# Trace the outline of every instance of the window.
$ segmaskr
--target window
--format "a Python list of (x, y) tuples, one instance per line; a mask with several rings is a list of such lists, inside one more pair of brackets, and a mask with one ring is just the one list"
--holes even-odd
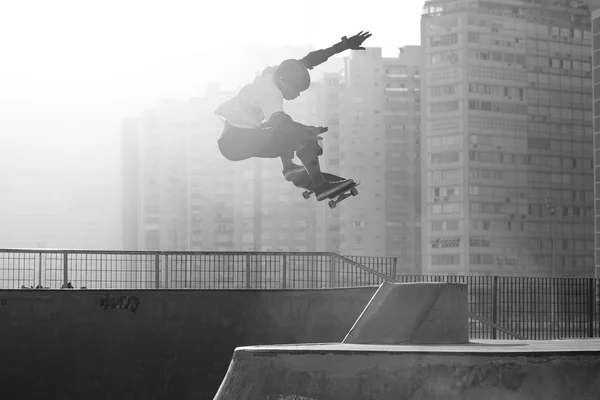
[(451, 101), (449, 102), (434, 103), (430, 105), (431, 112), (432, 114), (436, 114), (450, 112), (458, 111), (459, 109), (459, 102), (457, 101)]
[(493, 256), (490, 254), (471, 254), (470, 256), (470, 260), (471, 264), (478, 265), (492, 265), (493, 263)]
[(434, 265), (459, 265), (460, 263), (460, 255), (450, 254), (438, 254), (436, 255), (432, 255), (431, 258), (431, 264)]
[(430, 157), (432, 165), (433, 164), (447, 163), (458, 162), (460, 159), (460, 152), (456, 151), (454, 152), (448, 152), (431, 154)]
[(432, 97), (448, 96), (453, 95), (456, 93), (456, 85), (443, 85), (441, 86), (435, 86), (430, 88), (430, 93)]

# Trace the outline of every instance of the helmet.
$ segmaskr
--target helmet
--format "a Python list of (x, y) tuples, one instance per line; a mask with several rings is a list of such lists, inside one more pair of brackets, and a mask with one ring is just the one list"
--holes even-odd
[(311, 81), (309, 71), (301, 61), (293, 59), (289, 59), (284, 61), (277, 67), (276, 74), (279, 79), (295, 88), (300, 92), (307, 90)]

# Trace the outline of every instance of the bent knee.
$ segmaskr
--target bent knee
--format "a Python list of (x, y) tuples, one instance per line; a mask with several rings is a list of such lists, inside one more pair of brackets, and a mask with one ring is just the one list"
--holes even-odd
[(323, 154), (322, 148), (316, 143), (311, 141), (302, 146), (299, 150), (295, 151), (297, 156), (301, 161), (313, 159)]
[(251, 157), (251, 155), (249, 155), (244, 151), (243, 146), (236, 146), (233, 141), (222, 138), (218, 140), (218, 146), (221, 153), (224, 157), (230, 161), (241, 161), (247, 159)]
[(294, 126), (294, 121), (289, 115), (284, 112), (277, 112), (272, 114), (269, 118), (265, 124), (265, 126), (280, 129), (291, 130)]

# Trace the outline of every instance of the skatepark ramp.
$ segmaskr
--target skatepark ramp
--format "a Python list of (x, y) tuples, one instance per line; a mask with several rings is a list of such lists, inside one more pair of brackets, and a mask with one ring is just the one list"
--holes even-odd
[[(358, 268), (368, 272), (374, 276), (380, 279), (384, 282), (393, 283), (402, 283), (393, 277), (388, 276), (365, 266), (364, 266), (357, 262), (341, 255), (335, 254), (336, 258), (348, 264), (353, 265)], [(505, 328), (487, 319), (473, 313), (468, 312), (468, 317), (478, 321), (483, 324), (487, 325), (500, 331), (504, 333), (509, 337), (513, 337), (520, 340), (527, 340), (527, 338), (523, 336), (508, 330)], [(467, 307), (468, 310), (468, 304)]]
[(228, 371), (213, 400), (263, 399), (290, 400), (437, 399), (452, 400), (477, 399), (520, 400), (597, 399), (600, 390), (600, 340), (582, 341), (468, 341), (468, 293), (466, 285), (447, 283), (394, 283), (384, 282), (375, 293), (341, 343), (240, 347), (235, 350)]
[(465, 343), (469, 342), (468, 323), (468, 287), (464, 284), (436, 283), (395, 283), (383, 282), (342, 342), (350, 344), (418, 344)]
[(227, 374), (215, 400), (243, 399), (248, 400), (363, 400), (367, 399), (380, 400), (414, 399), (429, 400), (597, 400), (600, 392), (600, 340), (581, 341), (479, 341), (462, 345), (374, 345), (326, 344), (283, 346), (263, 346), (243, 347), (236, 349)]

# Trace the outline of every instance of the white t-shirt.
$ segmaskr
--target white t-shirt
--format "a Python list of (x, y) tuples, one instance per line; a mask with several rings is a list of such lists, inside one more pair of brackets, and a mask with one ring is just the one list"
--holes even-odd
[(259, 128), (262, 122), (269, 119), (272, 114), (283, 111), (283, 96), (280, 90), (276, 85), (273, 77), (277, 67), (267, 67), (260, 75), (256, 77), (252, 83), (245, 86), (241, 89), (237, 96), (225, 102), (218, 107), (215, 113), (223, 118), (232, 126), (242, 128)]

